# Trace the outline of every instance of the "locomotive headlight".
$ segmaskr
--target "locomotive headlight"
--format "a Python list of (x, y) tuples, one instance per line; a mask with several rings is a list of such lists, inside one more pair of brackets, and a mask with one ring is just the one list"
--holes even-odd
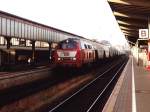
[(73, 58), (73, 60), (76, 60), (76, 58)]
[(57, 59), (60, 60), (60, 58)]

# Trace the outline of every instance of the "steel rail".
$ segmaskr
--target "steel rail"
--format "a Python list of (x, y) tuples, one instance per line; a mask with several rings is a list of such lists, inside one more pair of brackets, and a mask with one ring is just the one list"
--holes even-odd
[[(116, 64), (115, 64), (108, 69), (104, 72), (102, 73), (94, 79), (87, 84), (85, 85), (73, 94), (61, 102), (49, 111), (49, 112), (53, 112), (54, 111), (59, 107), (69, 100), (70, 99), (76, 95), (80, 92), (84, 90), (86, 88), (92, 84), (101, 77), (105, 74), (110, 71), (120, 63), (120, 61)], [(98, 72), (95, 74), (97, 75), (100, 73)]]
[(88, 109), (86, 112), (90, 112), (93, 107), (99, 99), (110, 85), (118, 74), (124, 66), (126, 63), (125, 61), (124, 63), (118, 70), (113, 77), (108, 83), (99, 95)]
[[(41, 68), (43, 69), (38, 70), (40, 69), (36, 70), (32, 70), (27, 72), (23, 72), (19, 73), (21, 72), (17, 73), (9, 73), (3, 74), (6, 76), (0, 76), (0, 80), (3, 80), (12, 78), (21, 77), (26, 75), (30, 76), (28, 75), (33, 75), (34, 73), (41, 72), (53, 69), (51, 68), (43, 68), (45, 69)], [(8, 74), (8, 75), (7, 76), (7, 74)]]

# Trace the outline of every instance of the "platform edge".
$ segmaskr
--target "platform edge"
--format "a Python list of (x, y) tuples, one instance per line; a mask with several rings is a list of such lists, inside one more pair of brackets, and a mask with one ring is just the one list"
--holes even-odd
[(131, 61), (131, 59), (130, 57), (123, 71), (116, 84), (109, 98), (108, 99), (108, 100), (105, 105), (102, 111), (103, 112), (113, 112), (113, 110), (115, 106), (115, 104), (117, 100), (117, 98), (121, 89), (125, 76), (128, 66)]

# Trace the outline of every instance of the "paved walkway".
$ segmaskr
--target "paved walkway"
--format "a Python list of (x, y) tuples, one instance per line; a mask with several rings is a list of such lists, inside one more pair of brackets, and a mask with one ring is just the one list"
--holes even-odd
[(125, 68), (116, 85), (110, 97), (103, 110), (103, 112), (150, 112), (150, 71), (147, 71), (144, 67), (138, 66), (137, 65), (135, 61), (132, 56), (131, 56)]

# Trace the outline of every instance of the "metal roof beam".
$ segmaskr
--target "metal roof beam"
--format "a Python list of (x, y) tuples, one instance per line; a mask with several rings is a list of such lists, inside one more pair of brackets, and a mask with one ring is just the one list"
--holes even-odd
[(128, 40), (132, 38), (132, 39), (136, 38), (138, 38), (130, 35), (127, 35), (125, 36)]
[(123, 33), (134, 34), (138, 34), (138, 32), (131, 32), (123, 30), (122, 31)]
[(129, 37), (136, 37), (138, 36), (133, 34), (127, 33), (125, 33), (123, 34)]
[(138, 16), (140, 15), (135, 15), (126, 13), (122, 13), (114, 11), (115, 12), (113, 12), (115, 16), (126, 18), (132, 18), (144, 20), (148, 20), (147, 16), (140, 16), (142, 15)]
[(138, 32), (138, 30), (134, 29), (122, 29), (124, 28), (120, 29), (123, 31), (134, 32)]
[(118, 24), (121, 24), (129, 26), (135, 26), (144, 28), (146, 26), (144, 24), (138, 23), (140, 24), (136, 23), (131, 23), (118, 20), (117, 19)]
[(125, 5), (130, 5), (137, 6), (150, 8), (150, 1), (146, 0), (148, 1), (142, 1), (138, 0), (140, 1), (135, 0), (137, 1), (133, 0), (128, 1), (130, 0), (108, 0), (109, 3), (115, 3)]
[(136, 29), (145, 29), (145, 27), (139, 25), (135, 26), (137, 25), (130, 25), (119, 23), (117, 23), (121, 26), (123, 26)]
[(131, 36), (138, 37), (138, 33), (125, 31), (122, 31), (124, 34), (125, 35)]
[(132, 34), (124, 33), (125, 36), (132, 37), (137, 37), (137, 36)]
[(131, 30), (131, 31), (134, 30), (138, 31), (138, 29), (125, 27), (126, 26), (120, 26), (120, 29)]
[(148, 20), (144, 21), (146, 20), (142, 20), (133, 18), (125, 18), (118, 16), (114, 17), (118, 20), (131, 23), (135, 23), (139, 24), (139, 23), (144, 25), (147, 26), (148, 26)]
[(145, 27), (133, 26), (131, 26), (123, 24), (119, 24), (119, 26), (125, 27), (131, 29), (145, 29)]

